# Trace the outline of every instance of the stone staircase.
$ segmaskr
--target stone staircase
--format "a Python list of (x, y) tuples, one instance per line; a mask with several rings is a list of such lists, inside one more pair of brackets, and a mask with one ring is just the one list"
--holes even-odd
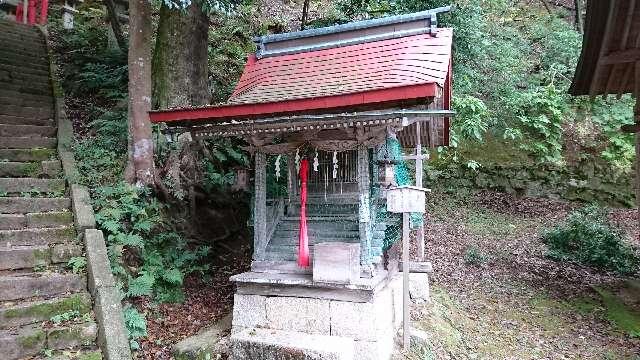
[[(95, 344), (97, 328), (92, 310), (92, 302), (87, 290), (86, 275), (71, 272), (67, 263), (73, 257), (82, 256), (83, 248), (76, 234), (68, 191), (57, 153), (56, 122), (54, 118), (54, 103), (45, 41), (39, 29), (0, 20), (0, 358), (4, 360), (25, 359), (48, 359), (52, 357), (59, 359), (102, 359), (101, 355)], [(50, 319), (58, 315), (63, 321), (54, 324)]]
[[(313, 244), (325, 242), (344, 242), (359, 243), (358, 203), (356, 198), (340, 197), (326, 199), (321, 197), (309, 197), (307, 205), (307, 230), (309, 241), (310, 253), (313, 254)], [(297, 257), (299, 229), (299, 220), (300, 206), (299, 202), (294, 201), (290, 204), (286, 215), (280, 220), (266, 249), (265, 260), (270, 261), (295, 261)]]

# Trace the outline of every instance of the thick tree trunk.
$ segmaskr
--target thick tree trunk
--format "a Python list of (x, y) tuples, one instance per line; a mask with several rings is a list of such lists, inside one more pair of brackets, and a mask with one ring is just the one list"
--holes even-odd
[(123, 52), (127, 51), (127, 46), (126, 41), (123, 34), (118, 17), (118, 11), (117, 6), (113, 0), (105, 0), (105, 4), (106, 6), (109, 19), (109, 22), (111, 26), (111, 31), (119, 47)]
[(186, 10), (170, 9), (163, 4), (161, 8), (153, 61), (153, 91), (154, 107), (161, 108), (206, 105), (211, 100), (207, 82), (208, 78), (208, 36), (209, 18), (197, 3), (193, 2)]
[(152, 33), (151, 16), (151, 0), (129, 0), (129, 17), (130, 35), (128, 55), (129, 93), (129, 114), (128, 118), (129, 144), (129, 160), (125, 174), (126, 180), (139, 186), (153, 185), (154, 181), (154, 166), (152, 132), (148, 111), (151, 109), (151, 37)]
[(581, 33), (583, 33), (583, 27), (584, 29), (583, 20), (583, 0), (574, 0), (575, 14), (576, 30)]

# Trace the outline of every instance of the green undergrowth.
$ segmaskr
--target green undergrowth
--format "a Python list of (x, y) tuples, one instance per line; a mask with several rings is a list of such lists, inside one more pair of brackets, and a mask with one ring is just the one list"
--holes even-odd
[(606, 317), (616, 329), (632, 337), (640, 337), (640, 312), (633, 309), (624, 303), (620, 298), (610, 291), (599, 287), (594, 287), (594, 289), (600, 296), (600, 300), (606, 311)]

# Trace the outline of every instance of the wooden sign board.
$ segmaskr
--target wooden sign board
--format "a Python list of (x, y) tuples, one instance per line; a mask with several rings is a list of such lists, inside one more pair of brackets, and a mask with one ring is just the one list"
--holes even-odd
[(395, 213), (408, 213), (412, 212), (421, 213), (425, 213), (426, 192), (431, 190), (413, 186), (398, 186), (400, 187), (390, 188), (387, 192), (387, 211)]

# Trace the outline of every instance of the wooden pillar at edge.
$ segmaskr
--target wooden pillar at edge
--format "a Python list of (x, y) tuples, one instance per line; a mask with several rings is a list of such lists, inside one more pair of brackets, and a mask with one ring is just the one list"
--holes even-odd
[[(635, 183), (634, 181), (636, 199), (637, 215), (637, 221), (640, 225), (640, 132), (635, 132), (635, 153), (636, 157), (635, 170)], [(640, 61), (635, 63), (634, 70), (634, 91), (633, 93), (635, 98), (634, 115), (634, 121), (637, 127), (640, 125)]]
[[(419, 120), (416, 124), (416, 160), (415, 171), (416, 187), (423, 187), (423, 161), (421, 157), (422, 155), (421, 132), (421, 124)], [(417, 253), (418, 261), (424, 261), (425, 255), (424, 223), (424, 218), (417, 230), (416, 238), (417, 246)]]
[(266, 181), (266, 154), (259, 151), (255, 153), (255, 169), (254, 184), (255, 188), (254, 199), (254, 247), (253, 260), (264, 260), (267, 245), (266, 216), (266, 190), (267, 186)]
[(365, 266), (370, 265), (371, 261), (370, 250), (371, 252), (370, 219), (370, 185), (369, 162), (369, 152), (366, 146), (362, 145), (358, 147), (357, 154), (357, 175), (358, 183), (359, 205), (359, 228), (361, 259), (361, 265)]

